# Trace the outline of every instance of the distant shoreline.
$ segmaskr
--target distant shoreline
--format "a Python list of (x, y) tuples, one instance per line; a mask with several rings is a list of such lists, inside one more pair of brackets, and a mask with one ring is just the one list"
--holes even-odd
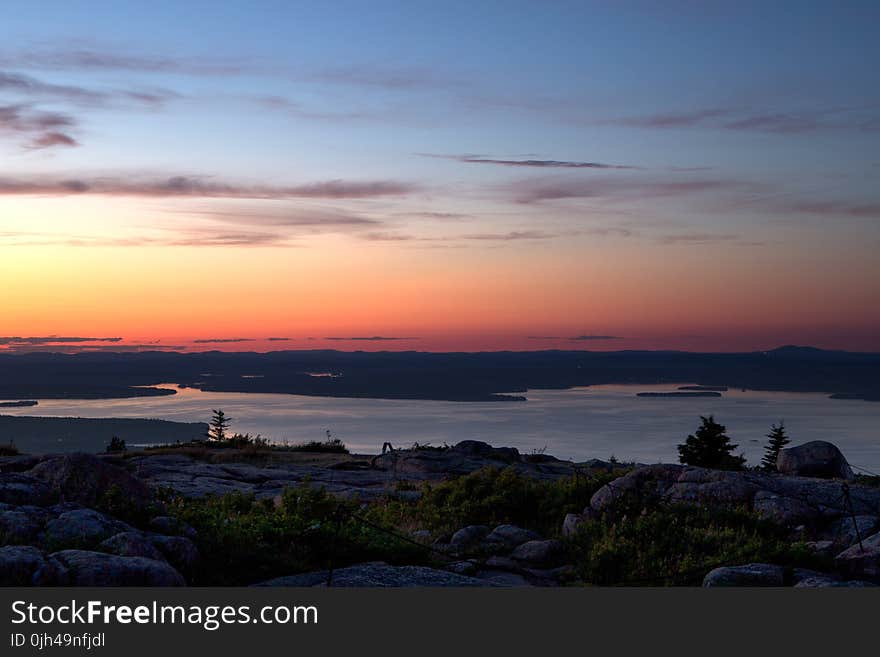
[(709, 391), (697, 391), (685, 392), (678, 391), (674, 392), (641, 392), (636, 394), (637, 397), (658, 398), (694, 398), (717, 397), (722, 397), (721, 392)]

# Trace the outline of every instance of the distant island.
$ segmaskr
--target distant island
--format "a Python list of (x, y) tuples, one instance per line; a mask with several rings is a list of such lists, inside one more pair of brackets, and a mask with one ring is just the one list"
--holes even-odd
[(74, 451), (103, 452), (113, 436), (118, 436), (130, 445), (164, 443), (186, 443), (204, 438), (209, 426), (202, 422), (189, 423), (151, 419), (94, 418), (22, 416), (0, 415), (0, 444), (11, 443), (25, 447), (29, 453), (54, 453)]
[(689, 398), (718, 397), (722, 397), (721, 392), (709, 391), (677, 392), (641, 392), (636, 394), (637, 397), (653, 397), (668, 398)]
[(23, 400), (21, 401), (8, 401), (0, 402), (0, 408), (9, 408), (30, 407), (37, 406), (39, 401), (33, 400)]
[[(656, 385), (684, 384), (684, 393), (723, 392), (726, 388), (764, 391), (817, 392), (843, 399), (880, 400), (880, 354), (822, 350), (809, 347), (788, 346), (768, 351), (739, 353), (708, 353), (669, 351), (628, 351), (606, 352), (548, 350), (524, 352), (433, 353), (429, 352), (349, 352), (330, 350), (256, 352), (112, 352), (0, 354), (0, 369), (4, 374), (0, 399), (93, 399), (139, 397), (175, 394), (173, 389), (157, 387), (169, 383), (210, 392), (275, 393), (344, 398), (494, 402), (524, 401), (527, 390), (553, 390), (609, 384)], [(331, 372), (334, 376), (314, 376)]]

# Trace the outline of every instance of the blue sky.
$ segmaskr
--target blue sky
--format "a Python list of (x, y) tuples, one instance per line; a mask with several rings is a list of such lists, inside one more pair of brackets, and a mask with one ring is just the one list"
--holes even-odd
[[(876, 326), (874, 278), (880, 209), (880, 87), (877, 83), (879, 4), (871, 2), (444, 2), (130, 2), (7, 2), (0, 54), (0, 249), (41, 245), (96, 248), (138, 243), (215, 247), (306, 246), (336, 254), (339, 245), (317, 244), (315, 236), (332, 235), (397, 256), (405, 249), (467, 248), (456, 267), (497, 259), (499, 276), (525, 262), (544, 272), (549, 261), (571, 262), (569, 276), (579, 276), (578, 256), (643, 261), (645, 282), (678, 280), (654, 271), (671, 261), (705, 272), (706, 258), (779, 282), (779, 291), (740, 290), (739, 315), (751, 317), (783, 299), (784, 326), (837, 336), (835, 344), (861, 344)], [(614, 333), (628, 313), (603, 314), (585, 307), (576, 311), (585, 329)], [(848, 306), (839, 300), (818, 317), (805, 309), (819, 298), (843, 286), (854, 299)], [(725, 280), (716, 270), (702, 292), (725, 295)], [(747, 293), (766, 296), (757, 306), (746, 300)]]

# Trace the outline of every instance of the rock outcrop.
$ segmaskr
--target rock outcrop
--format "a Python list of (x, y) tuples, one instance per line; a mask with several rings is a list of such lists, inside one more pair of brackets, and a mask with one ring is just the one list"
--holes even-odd
[[(678, 465), (664, 465), (643, 466), (611, 482), (595, 493), (585, 511), (586, 515), (613, 512), (616, 507), (630, 503), (638, 505), (654, 502), (729, 508), (748, 508), (782, 524), (793, 525), (809, 522), (819, 523), (844, 516), (849, 512), (841, 482), (814, 478), (773, 475), (751, 471), (724, 471)], [(848, 493), (855, 514), (877, 517), (880, 513), (880, 489), (850, 484)]]
[(393, 566), (380, 562), (355, 565), (334, 570), (331, 579), (328, 571), (319, 571), (272, 579), (255, 585), (263, 587), (303, 587), (326, 586), (329, 580), (333, 587), (419, 587), (427, 586), (434, 587), (477, 587), (494, 586), (491, 582), (443, 570), (417, 566)]
[(717, 568), (709, 572), (705, 577), (703, 583), (703, 587), (727, 587), (731, 586), (744, 587), (781, 587), (785, 585), (784, 572), (784, 567), (767, 564), (752, 563), (740, 566), (726, 567)]
[(853, 545), (835, 557), (835, 566), (840, 572), (853, 579), (865, 579), (875, 581), (880, 581), (880, 532), (863, 539), (862, 543)]
[(849, 480), (854, 478), (852, 469), (839, 449), (831, 443), (824, 441), (812, 441), (804, 444), (780, 450), (777, 460), (777, 469), (780, 473), (795, 476), (799, 476), (823, 478), (833, 478)]
[(146, 484), (122, 468), (111, 464), (93, 455), (80, 453), (73, 453), (42, 461), (29, 471), (28, 475), (46, 483), (59, 497), (62, 502), (73, 502), (93, 507), (109, 495), (115, 495), (133, 507), (144, 508), (152, 501), (152, 493)]
[(99, 587), (126, 586), (185, 586), (185, 581), (181, 574), (166, 562), (137, 556), (119, 556), (100, 552), (80, 550), (66, 550), (49, 555), (60, 563), (68, 570), (70, 584), (76, 586), (95, 586)]

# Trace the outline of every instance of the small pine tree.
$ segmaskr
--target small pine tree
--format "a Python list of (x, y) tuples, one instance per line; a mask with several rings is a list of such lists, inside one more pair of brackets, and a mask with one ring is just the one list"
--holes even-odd
[(221, 409), (213, 409), (213, 413), (208, 432), (208, 436), (209, 440), (218, 441), (225, 441), (227, 437), (226, 432), (230, 425), (231, 421)]
[(791, 442), (785, 430), (783, 420), (777, 424), (772, 425), (770, 432), (767, 435), (768, 443), (765, 447), (765, 454), (762, 459), (761, 468), (768, 472), (777, 472), (776, 462), (781, 449)]
[(111, 440), (108, 446), (107, 444), (106, 451), (108, 453), (117, 453), (126, 451), (126, 445), (125, 441), (114, 435)]
[(729, 470), (737, 470), (742, 468), (745, 462), (745, 458), (731, 454), (738, 445), (730, 443), (730, 438), (726, 434), (726, 427), (715, 422), (714, 415), (707, 417), (701, 416), (701, 425), (694, 434), (689, 435), (684, 443), (678, 445), (679, 459), (682, 464), (709, 468)]

